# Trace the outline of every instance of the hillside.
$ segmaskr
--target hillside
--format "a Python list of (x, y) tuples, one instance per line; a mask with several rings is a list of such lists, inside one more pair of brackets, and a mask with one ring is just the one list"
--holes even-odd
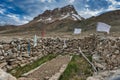
[(87, 24), (88, 29), (90, 28), (88, 27), (94, 28), (95, 28), (95, 27), (97, 24), (97, 22), (103, 22), (108, 24), (112, 26), (111, 29), (112, 32), (117, 32), (118, 31), (119, 33), (120, 29), (120, 22), (119, 24), (120, 20), (120, 10), (117, 10), (113, 11), (107, 12), (95, 17), (92, 17), (84, 21), (81, 22), (84, 23), (85, 27)]

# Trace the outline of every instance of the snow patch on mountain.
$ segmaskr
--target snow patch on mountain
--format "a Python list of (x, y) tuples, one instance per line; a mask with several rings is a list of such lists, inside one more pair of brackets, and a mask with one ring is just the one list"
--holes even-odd
[(43, 19), (39, 19), (39, 20), (36, 21), (38, 22), (43, 21), (41, 20)]
[(75, 14), (71, 14), (77, 18), (77, 19), (82, 20), (80, 16)]
[(52, 19), (50, 16), (47, 20), (46, 18), (47, 21), (51, 21)]
[(72, 16), (72, 18), (76, 21), (77, 20), (76, 17)]
[(58, 20), (61, 20), (66, 18), (70, 16), (70, 13), (67, 13), (67, 15), (65, 15), (61, 18)]

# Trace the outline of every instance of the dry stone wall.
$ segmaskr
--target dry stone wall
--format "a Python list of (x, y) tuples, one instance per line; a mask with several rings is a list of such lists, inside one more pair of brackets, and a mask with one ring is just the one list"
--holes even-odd
[[(9, 42), (7, 42), (1, 41), (0, 44), (0, 67), (4, 69), (5, 70), (11, 69), (14, 67), (19, 66), (23, 66), (40, 58), (45, 55), (50, 54), (80, 54), (79, 51), (79, 47), (81, 47), (82, 51), (87, 54), (90, 54), (92, 57), (94, 65), (96, 66), (99, 71), (104, 70), (108, 70), (115, 69), (119, 68), (120, 62), (119, 63), (120, 57), (120, 38), (111, 38), (95, 35), (91, 35), (82, 39), (79, 38), (75, 39), (71, 38), (67, 39), (59, 38), (38, 38), (37, 42), (37, 46), (35, 47), (34, 48), (33, 39), (14, 39)], [(27, 46), (28, 46), (28, 42), (30, 42), (30, 55), (28, 55)], [(64, 42), (66, 43), (66, 47), (64, 47)]]
[(113, 70), (119, 68), (120, 68), (120, 38), (115, 38), (111, 37), (111, 38), (102, 37), (98, 37), (97, 44), (93, 54), (93, 61), (96, 66), (97, 66), (98, 70)]

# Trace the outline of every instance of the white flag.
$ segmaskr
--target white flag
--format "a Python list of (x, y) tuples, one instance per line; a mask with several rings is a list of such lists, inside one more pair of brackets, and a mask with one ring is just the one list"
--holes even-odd
[(64, 39), (64, 43), (63, 48), (66, 48), (67, 47), (66, 42)]
[(35, 34), (34, 39), (34, 47), (37, 46), (37, 36)]
[(107, 24), (100, 22), (98, 22), (97, 27), (97, 31), (102, 32), (107, 32), (109, 34), (111, 26)]
[(81, 29), (79, 28), (75, 28), (74, 30), (74, 34), (80, 34), (81, 33)]

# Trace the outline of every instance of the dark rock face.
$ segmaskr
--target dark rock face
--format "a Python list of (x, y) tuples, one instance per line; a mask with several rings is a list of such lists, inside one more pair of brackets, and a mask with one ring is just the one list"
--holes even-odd
[(77, 14), (76, 10), (75, 10), (74, 6), (70, 5), (66, 6), (62, 8), (56, 8), (53, 10), (46, 10), (44, 13), (39, 15), (39, 17), (45, 17), (56, 16), (57, 17), (59, 15), (69, 13), (73, 13)]
[(67, 5), (67, 6), (60, 8), (56, 8), (53, 10), (46, 10), (44, 13), (39, 15), (40, 16), (35, 17), (34, 20), (38, 22), (49, 23), (53, 22), (57, 20), (61, 20), (69, 17), (69, 19), (76, 20), (82, 20), (83, 18), (79, 15), (78, 14), (73, 5)]

